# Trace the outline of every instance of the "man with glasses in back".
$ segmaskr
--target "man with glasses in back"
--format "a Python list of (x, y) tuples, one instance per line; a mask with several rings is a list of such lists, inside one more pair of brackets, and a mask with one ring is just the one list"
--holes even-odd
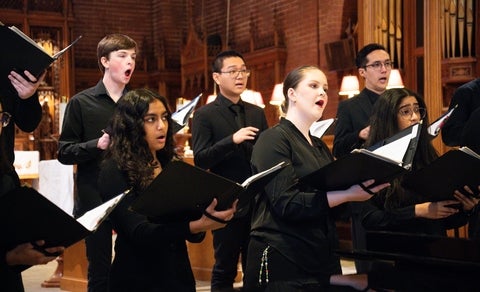
[[(232, 180), (241, 183), (252, 174), (250, 160), (253, 146), (259, 134), (268, 127), (263, 109), (255, 105), (242, 101), (241, 94), (245, 91), (250, 73), (241, 54), (235, 51), (224, 51), (217, 55), (213, 62), (212, 75), (214, 81), (219, 88), (219, 93), (214, 101), (200, 108), (195, 112), (192, 123), (192, 141), (195, 165)], [(211, 291), (234, 291), (233, 286), (234, 280), (237, 274), (237, 267), (240, 255), (242, 260), (242, 267), (245, 268), (251, 217), (250, 202), (239, 202), (238, 210), (233, 220), (224, 228), (212, 231), (215, 262), (212, 273), (211, 286)]]
[[(372, 111), (374, 105), (380, 95), (385, 92), (392, 67), (392, 62), (389, 55), (384, 46), (374, 43), (370, 43), (363, 47), (357, 54), (355, 62), (360, 76), (364, 78), (365, 83), (365, 87), (357, 96), (340, 102), (337, 111), (337, 122), (335, 127), (333, 147), (333, 155), (337, 158), (344, 156), (356, 148), (361, 148), (368, 137), (370, 128), (369, 121)], [(352, 225), (352, 240), (353, 248), (364, 248), (366, 244), (365, 241), (365, 231), (361, 223), (359, 216), (361, 202), (349, 202)], [(355, 265), (358, 273), (363, 273), (368, 271), (369, 267), (368, 262), (356, 261)]]
[(373, 106), (379, 97), (386, 89), (392, 66), (389, 54), (383, 46), (379, 44), (372, 43), (365, 46), (359, 51), (355, 60), (359, 75), (364, 78), (365, 83), (365, 87), (357, 96), (340, 102), (337, 111), (337, 122), (335, 127), (333, 153), (336, 158), (343, 156), (356, 148), (360, 148), (368, 137), (369, 129), (368, 123)]

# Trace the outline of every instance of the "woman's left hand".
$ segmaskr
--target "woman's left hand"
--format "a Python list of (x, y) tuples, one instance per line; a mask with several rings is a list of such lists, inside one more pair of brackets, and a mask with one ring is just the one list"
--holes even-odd
[[(474, 197), (474, 193), (468, 186), (464, 186), (464, 190), (468, 193), (472, 195), (471, 196), (467, 196), (458, 190), (455, 190), (453, 196), (454, 194), (455, 199), (459, 201), (462, 205), (464, 211), (470, 211), (479, 203), (480, 199)], [(479, 185), (479, 189), (480, 191), (480, 187)]]

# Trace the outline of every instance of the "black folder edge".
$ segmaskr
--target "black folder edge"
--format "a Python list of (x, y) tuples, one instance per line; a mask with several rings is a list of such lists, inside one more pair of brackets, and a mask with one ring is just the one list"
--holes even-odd
[(458, 149), (454, 149), (447, 152), (422, 169), (413, 172), (406, 175), (402, 183), (405, 188), (410, 189), (430, 200), (434, 201), (449, 200), (454, 200), (453, 194), (455, 190), (463, 190), (464, 185), (468, 185), (472, 190), (476, 191), (480, 182), (480, 175), (477, 173), (480, 168), (480, 159), (472, 156)]
[(181, 161), (172, 161), (154, 180), (146, 190), (140, 194), (130, 207), (131, 210), (144, 215), (152, 219), (175, 214), (176, 215), (185, 213), (186, 215), (201, 214), (215, 197), (218, 201), (217, 210), (223, 210), (229, 208), (236, 198), (240, 199), (237, 208), (242, 206), (257, 193), (282, 169), (288, 164), (284, 163), (274, 171), (252, 182), (245, 188), (240, 184), (221, 176), (200, 168)]
[[(409, 171), (401, 166), (389, 161), (380, 159), (369, 155), (363, 152), (353, 152), (336, 160), (317, 170), (299, 179), (299, 184), (326, 191), (343, 190), (347, 189), (351, 186), (373, 178), (375, 181), (371, 187), (388, 182), (397, 177)], [(355, 165), (358, 167), (351, 167)]]
[(371, 187), (384, 183), (389, 182), (393, 179), (407, 172), (416, 151), (419, 137), (422, 130), (422, 124), (418, 123), (408, 127), (396, 134), (382, 141), (367, 149), (372, 152), (376, 149), (411, 134), (414, 127), (417, 127), (417, 131), (416, 136), (411, 138), (407, 149), (403, 158), (402, 166), (396, 164), (392, 161), (367, 154), (357, 149), (346, 155), (341, 157), (321, 168), (299, 179), (299, 184), (327, 191), (344, 190), (353, 185), (361, 183), (369, 179), (375, 179), (374, 183)]
[[(96, 230), (91, 231), (86, 228), (79, 222), (33, 188), (23, 186), (13, 190), (5, 194), (0, 197), (0, 219), (2, 223), (2, 235), (0, 239), (0, 245), (7, 250), (9, 250), (20, 244), (29, 242), (33, 244), (36, 249), (48, 255), (44, 248), (60, 246), (68, 247), (81, 240)], [(36, 240), (44, 240), (45, 244), (40, 247), (35, 247)], [(108, 208), (101, 220), (106, 218), (113, 208)], [(22, 266), (22, 270), (26, 269), (30, 266)]]

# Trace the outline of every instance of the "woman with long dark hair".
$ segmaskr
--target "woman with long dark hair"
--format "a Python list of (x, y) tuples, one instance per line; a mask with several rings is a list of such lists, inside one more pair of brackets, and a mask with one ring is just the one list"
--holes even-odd
[[(226, 225), (209, 218), (213, 216), (225, 221), (231, 220), (235, 211), (236, 202), (230, 209), (223, 211), (215, 211), (216, 199), (205, 209), (211, 216), (202, 215), (193, 219), (182, 214), (155, 219), (155, 223), (149, 221), (147, 217), (129, 210), (131, 204), (149, 185), (156, 176), (173, 160), (178, 159), (175, 154), (171, 115), (166, 99), (147, 89), (137, 89), (129, 92), (119, 100), (110, 126), (106, 131), (110, 134), (111, 140), (101, 170), (99, 184), (102, 196), (106, 200), (130, 188), (132, 190), (128, 194), (111, 213), (110, 218), (117, 233), (115, 245), (115, 257), (112, 264), (109, 286), (109, 291), (195, 291), (195, 283), (188, 256), (185, 240), (192, 242), (199, 242), (203, 240), (206, 230), (221, 228)], [(185, 183), (189, 183), (187, 177)]]
[[(468, 212), (475, 206), (476, 201), (458, 192), (452, 195), (452, 200), (433, 202), (428, 201), (422, 194), (418, 194), (402, 187), (402, 176), (392, 181), (391, 187), (381, 191), (368, 201), (363, 203), (362, 214), (362, 224), (366, 229), (396, 231), (437, 235), (446, 235), (446, 230), (464, 225), (467, 221)], [(424, 100), (417, 94), (407, 89), (391, 89), (383, 93), (375, 105), (371, 119), (370, 135), (366, 142), (365, 147), (372, 145), (395, 134), (404, 129), (423, 120), (422, 126), (417, 148), (412, 165), (412, 170), (417, 170), (426, 166), (436, 159), (438, 155), (432, 144), (426, 128), (429, 124), (428, 114)], [(463, 206), (459, 209), (451, 206), (460, 202)]]

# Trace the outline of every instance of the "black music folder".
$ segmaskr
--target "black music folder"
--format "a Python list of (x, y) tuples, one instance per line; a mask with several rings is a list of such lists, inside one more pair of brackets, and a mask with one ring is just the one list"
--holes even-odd
[(38, 240), (45, 240), (45, 245), (40, 248), (60, 246), (67, 247), (79, 241), (95, 231), (100, 224), (108, 215), (123, 197), (127, 192), (123, 193), (95, 208), (87, 212), (79, 218), (75, 219), (33, 188), (25, 187), (21, 187), (11, 191), (0, 197), (0, 222), (2, 235), (0, 239), (0, 245), (10, 249), (20, 244), (29, 242), (33, 243)]
[(466, 146), (455, 150), (451, 150), (447, 152), (422, 169), (413, 172), (406, 175), (403, 181), (402, 185), (406, 188), (410, 189), (433, 201), (450, 200), (454, 199), (453, 194), (455, 190), (462, 190), (466, 184), (473, 190), (477, 197), (479, 197), (478, 190), (480, 183), (480, 155), (476, 153)]
[(215, 197), (218, 201), (217, 210), (227, 210), (238, 197), (237, 211), (243, 206), (248, 204), (253, 197), (282, 169), (288, 164), (286, 162), (282, 162), (264, 171), (250, 177), (241, 184), (228, 179), (208, 171), (181, 161), (173, 161), (159, 174), (145, 191), (134, 202), (131, 206), (132, 210), (152, 218), (177, 214), (201, 214)]
[(7, 26), (0, 22), (0, 38), (3, 44), (0, 48), (0, 55), (2, 56), (0, 59), (0, 86), (3, 88), (13, 88), (8, 77), (9, 73), (13, 70), (21, 75), (27, 80), (29, 80), (23, 73), (26, 69), (33, 75), (38, 78), (51, 64), (61, 56), (83, 36), (80, 36), (68, 46), (51, 57), (43, 48), (19, 29), (14, 26)]
[(350, 153), (299, 179), (300, 184), (327, 191), (340, 190), (344, 190), (353, 185), (361, 183), (369, 179), (375, 179), (374, 186), (387, 182), (407, 172), (411, 166), (419, 137), (421, 124), (417, 124), (407, 128), (393, 136), (384, 140), (370, 149), (355, 149)]

